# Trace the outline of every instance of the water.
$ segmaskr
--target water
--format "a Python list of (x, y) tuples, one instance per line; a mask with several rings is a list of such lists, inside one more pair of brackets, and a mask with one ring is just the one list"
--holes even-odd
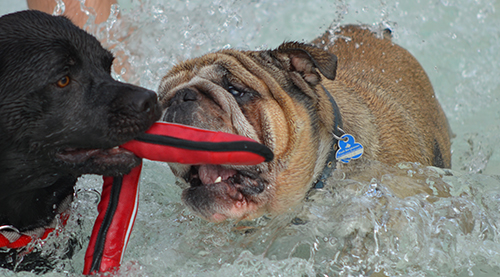
[[(207, 223), (192, 215), (181, 203), (179, 189), (166, 164), (146, 161), (141, 178), (141, 202), (135, 227), (119, 276), (161, 276), (166, 274), (186, 276), (251, 276), (260, 274), (266, 276), (360, 276), (382, 271), (391, 276), (500, 276), (500, 152), (496, 146), (500, 132), (500, 81), (498, 77), (500, 54), (500, 1), (450, 1), (446, 0), (378, 1), (263, 0), (245, 1), (216, 0), (212, 1), (119, 1), (122, 18), (99, 28), (91, 24), (87, 28), (111, 48), (121, 62), (125, 60), (134, 70), (120, 71), (115, 77), (156, 90), (162, 76), (177, 62), (222, 48), (258, 49), (275, 47), (285, 40), (309, 41), (321, 34), (332, 24), (363, 23), (378, 27), (390, 27), (393, 31), (394, 41), (409, 50), (420, 62), (427, 72), (456, 136), (452, 141), (453, 170), (445, 171), (408, 164), (386, 169), (387, 174), (362, 182), (343, 180), (340, 171), (336, 175), (336, 187), (313, 191), (302, 205), (281, 216), (271, 219), (264, 217), (249, 223), (226, 222), (221, 224)], [(84, 250), (96, 213), (95, 194), (91, 189), (100, 189), (100, 177), (84, 176), (77, 187), (83, 189), (74, 205), (71, 220), (60, 236), (73, 238), (80, 244), (73, 258), (57, 260), (55, 270), (45, 275), (50, 276), (78, 275), (82, 271)], [(418, 186), (447, 188), (452, 197), (416, 196), (401, 199), (392, 195), (391, 188), (401, 182)], [(45, 253), (54, 252), (62, 258), (61, 238), (53, 238), (41, 247)], [(0, 0), (0, 14), (23, 9), (23, 3)], [(1, 269), (0, 274), (14, 275)]]

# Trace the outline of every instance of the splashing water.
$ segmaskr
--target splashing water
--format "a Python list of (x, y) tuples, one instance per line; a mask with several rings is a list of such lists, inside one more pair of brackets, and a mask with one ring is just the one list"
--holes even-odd
[[(388, 27), (392, 29), (394, 41), (410, 51), (421, 63), (432, 81), (436, 94), (446, 113), (456, 137), (452, 140), (453, 170), (429, 168), (410, 163), (385, 168), (386, 173), (363, 182), (344, 179), (341, 172), (335, 172), (335, 182), (320, 190), (311, 191), (302, 205), (274, 218), (265, 217), (246, 223), (225, 222), (220, 224), (208, 223), (192, 215), (180, 200), (181, 190), (166, 164), (146, 161), (141, 178), (141, 199), (136, 223), (119, 276), (155, 276), (159, 275), (206, 276), (262, 275), (267, 276), (361, 276), (381, 272), (389, 276), (499, 276), (500, 256), (500, 155), (496, 146), (500, 132), (500, 80), (495, 73), (499, 72), (500, 18), (498, 11), (500, 4), (494, 1), (464, 1), (459, 5), (446, 0), (394, 1), (249, 0), (125, 1), (114, 7), (108, 21), (98, 26), (94, 24), (92, 15), (85, 28), (100, 39), (116, 55), (115, 77), (155, 90), (164, 74), (179, 61), (223, 48), (258, 49), (275, 47), (285, 40), (309, 41), (337, 24), (362, 23), (371, 25), (374, 30)], [(78, 193), (68, 225), (42, 245), (36, 245), (46, 254), (58, 257), (49, 276), (78, 275), (82, 272), (84, 253), (96, 213), (96, 195), (93, 191), (102, 185), (99, 176), (83, 176), (77, 184)], [(403, 181), (406, 185), (431, 188), (431, 193), (401, 199), (394, 195), (394, 188)], [(64, 257), (67, 248), (60, 241), (73, 240), (74, 254), (70, 259)], [(435, 194), (442, 188), (450, 193), (445, 197)], [(9, 276), (12, 272), (0, 269), (0, 273)]]

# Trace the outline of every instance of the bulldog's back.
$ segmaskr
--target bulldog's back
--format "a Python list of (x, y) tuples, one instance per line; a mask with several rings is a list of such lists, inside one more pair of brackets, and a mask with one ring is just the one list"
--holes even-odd
[[(338, 56), (337, 74), (334, 81), (324, 81), (337, 101), (343, 116), (345, 127), (362, 137), (372, 150), (371, 157), (382, 162), (393, 164), (410, 160), (424, 164), (450, 168), (451, 158), (449, 126), (445, 115), (435, 96), (432, 86), (426, 73), (416, 59), (406, 50), (391, 41), (390, 32), (386, 31), (378, 35), (363, 26), (348, 25), (341, 28), (339, 32), (334, 34), (334, 43), (330, 43), (333, 36), (328, 33), (312, 42), (321, 47), (328, 45), (328, 51)], [(368, 120), (372, 124), (366, 124)]]

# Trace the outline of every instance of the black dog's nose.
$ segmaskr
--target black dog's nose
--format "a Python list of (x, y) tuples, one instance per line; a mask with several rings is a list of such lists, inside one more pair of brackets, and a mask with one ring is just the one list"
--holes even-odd
[(161, 115), (161, 108), (157, 99), (157, 94), (153, 91), (139, 87), (131, 85), (127, 85), (127, 89), (122, 90), (121, 100), (125, 107), (128, 107), (129, 111), (130, 112), (146, 116), (150, 120), (155, 121), (159, 119)]
[(155, 115), (159, 118), (161, 109), (155, 92), (148, 89), (129, 84), (123, 83), (114, 80), (101, 83), (100, 89), (107, 95), (115, 97), (111, 98), (107, 98), (109, 102), (108, 105), (114, 110), (122, 110), (124, 113), (127, 109), (129, 113), (148, 114)]
[(152, 91), (144, 89), (145, 90), (137, 91), (129, 98), (130, 103), (132, 107), (136, 112), (141, 113), (143, 112), (148, 113), (156, 109), (157, 103), (157, 94)]

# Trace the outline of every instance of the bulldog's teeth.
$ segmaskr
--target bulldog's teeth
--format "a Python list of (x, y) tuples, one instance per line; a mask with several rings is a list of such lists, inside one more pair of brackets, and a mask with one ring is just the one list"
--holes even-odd
[(222, 181), (222, 179), (220, 175), (215, 181), (214, 183), (218, 183)]

